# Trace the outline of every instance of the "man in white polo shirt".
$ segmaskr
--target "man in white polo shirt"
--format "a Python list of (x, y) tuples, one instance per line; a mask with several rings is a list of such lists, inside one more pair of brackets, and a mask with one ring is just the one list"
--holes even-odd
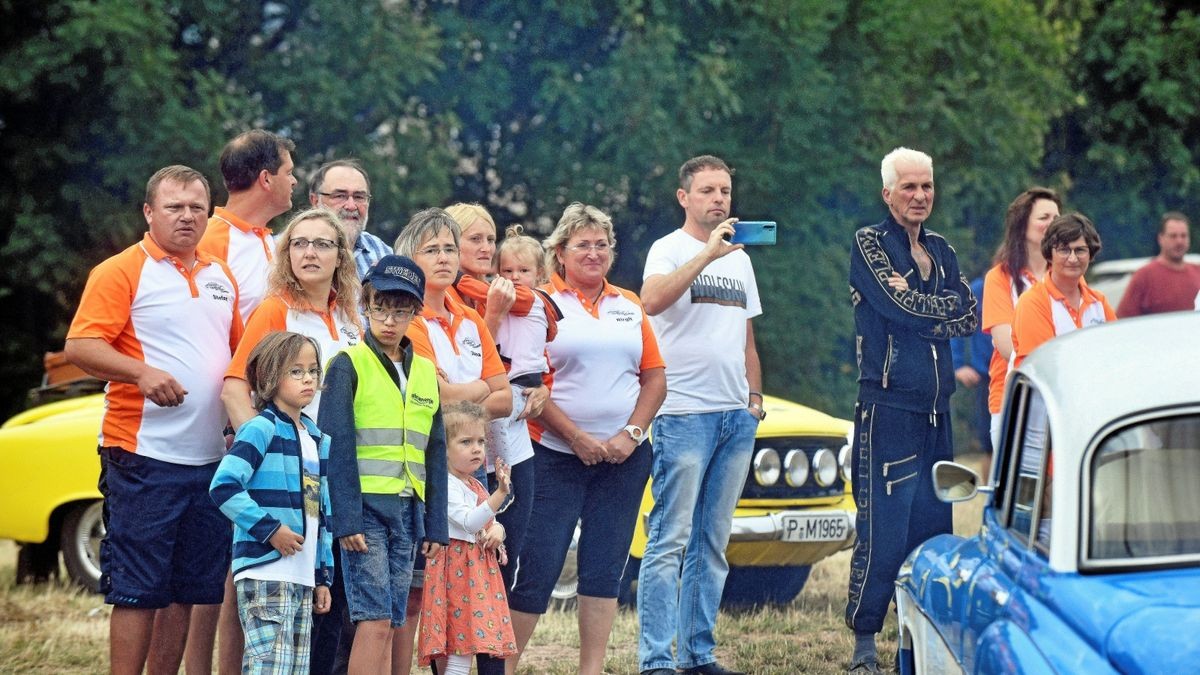
[[(648, 541), (639, 576), (638, 609), (640, 627), (639, 659), (641, 672), (664, 675), (676, 672), (733, 675), (716, 662), (713, 632), (728, 566), (725, 556), (734, 510), (749, 468), (757, 426), (762, 417), (761, 372), (750, 320), (762, 313), (753, 268), (743, 246), (728, 244), (736, 219), (729, 217), (732, 191), (732, 172), (722, 159), (707, 155), (690, 159), (680, 167), (677, 198), (685, 214), (684, 226), (653, 243), (647, 258), (641, 295), (666, 363), (667, 397), (653, 423), (654, 455), (651, 486), (656, 501), (649, 518)], [(671, 640), (676, 639), (676, 654), (672, 657)]]
[(90, 274), (64, 348), (69, 361), (93, 376), (109, 381), (99, 441), (101, 459), (100, 490), (105, 499), (106, 536), (101, 545), (101, 588), (113, 608), (110, 624), (111, 672), (141, 673), (153, 643), (150, 672), (176, 672), (180, 666), (191, 605), (221, 603), (232, 541), (230, 526), (208, 496), (208, 486), (224, 451), (225, 412), (219, 398), (224, 373), (242, 331), (237, 284), (225, 263), (195, 250), (205, 229), (210, 200), (209, 185), (201, 174), (185, 166), (167, 166), (148, 181), (143, 211), (150, 230), (141, 241), (99, 264)]
[(242, 133), (227, 143), (220, 155), (220, 167), (224, 183), (229, 195), (226, 205), (215, 209), (198, 249), (227, 262), (238, 281), (241, 293), (240, 310), (244, 323), (266, 295), (268, 274), (273, 257), (275, 244), (268, 225), (272, 219), (288, 211), (292, 205), (292, 194), (298, 180), (293, 176), (294, 163), (291, 154), (295, 147), (291, 140), (263, 130), (257, 129)]

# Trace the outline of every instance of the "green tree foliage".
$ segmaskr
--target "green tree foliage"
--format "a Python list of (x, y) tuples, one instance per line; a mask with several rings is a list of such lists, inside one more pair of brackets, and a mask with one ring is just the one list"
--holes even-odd
[(1046, 160), (1048, 168), (1071, 176), (1071, 204), (1093, 219), (1103, 238), (1107, 258), (1155, 254), (1154, 234), (1160, 215), (1167, 210), (1182, 210), (1194, 219), (1200, 216), (1200, 61), (1196, 57), (1196, 46), (1200, 41), (1200, 18), (1191, 2), (1153, 2), (1149, 0), (1131, 0), (1098, 4), (1085, 20), (1072, 83), (1080, 104), (1058, 123)]
[(877, 162), (897, 144), (924, 149), (934, 156), (939, 195), (930, 227), (950, 237), (969, 271), (982, 272), (1011, 197), (1033, 181), (1078, 186), (1080, 204), (1127, 205), (1156, 189), (1171, 197), (1195, 186), (1195, 139), (1195, 113), (1194, 14), (1132, 0), (1093, 13), (1090, 1), (995, 0), (989, 3), (834, 0), (669, 3), (658, 0), (481, 1), (185, 0), (53, 0), (38, 4), (0, 0), (0, 165), (6, 178), (0, 192), (0, 308), (18, 324), (0, 348), (10, 371), (0, 401), (35, 383), (41, 351), (59, 347), (88, 268), (141, 236), (141, 185), (157, 167), (176, 162), (195, 166), (214, 179), (214, 203), (223, 203), (215, 157), (228, 137), (254, 126), (294, 138), (301, 175), (334, 156), (362, 158), (373, 181), (372, 229), (390, 239), (415, 208), (461, 200), (483, 202), (503, 225), (519, 221), (535, 232), (547, 232), (570, 200), (595, 203), (614, 215), (621, 249), (613, 279), (636, 290), (648, 244), (681, 223), (674, 171), (685, 158), (702, 152), (722, 155), (736, 168), (734, 214), (780, 221), (781, 241), (774, 249), (753, 251), (767, 313), (756, 324), (769, 390), (847, 415), (856, 388), (847, 287), (847, 249), (853, 229), (883, 219)]

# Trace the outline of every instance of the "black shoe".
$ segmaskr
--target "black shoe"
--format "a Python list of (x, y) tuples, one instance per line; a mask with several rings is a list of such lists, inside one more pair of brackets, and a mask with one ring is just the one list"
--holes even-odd
[(872, 659), (869, 660), (854, 662), (847, 671), (848, 675), (872, 675), (879, 674), (883, 672), (880, 668), (876, 660)]
[(730, 670), (723, 667), (717, 662), (710, 663), (680, 671), (681, 673), (699, 675), (747, 675), (739, 671)]
[(656, 668), (640, 671), (640, 675), (676, 675), (676, 671), (671, 668)]

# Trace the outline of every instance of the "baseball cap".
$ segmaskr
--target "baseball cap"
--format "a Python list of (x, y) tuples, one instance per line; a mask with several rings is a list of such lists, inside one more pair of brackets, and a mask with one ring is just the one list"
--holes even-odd
[(425, 275), (413, 260), (405, 256), (390, 254), (380, 259), (370, 270), (364, 279), (364, 283), (370, 283), (377, 291), (402, 292), (411, 295), (420, 302), (424, 302)]

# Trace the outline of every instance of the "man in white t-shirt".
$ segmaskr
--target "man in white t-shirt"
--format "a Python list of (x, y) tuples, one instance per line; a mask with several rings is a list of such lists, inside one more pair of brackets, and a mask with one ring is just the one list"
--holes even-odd
[[(734, 673), (716, 663), (713, 631), (728, 567), (725, 556), (734, 510), (749, 468), (757, 426), (762, 417), (761, 372), (750, 320), (762, 313), (753, 268), (743, 246), (728, 244), (736, 218), (729, 218), (733, 173), (721, 158), (706, 155), (687, 160), (680, 169), (677, 198), (685, 214), (684, 226), (653, 243), (647, 258), (641, 297), (657, 337), (666, 366), (668, 395), (653, 423), (652, 491), (656, 502), (649, 517), (648, 541), (639, 576), (638, 609), (640, 626), (639, 659), (641, 672), (662, 675), (677, 672), (725, 675)], [(671, 647), (673, 637), (677, 642), (674, 658)]]

